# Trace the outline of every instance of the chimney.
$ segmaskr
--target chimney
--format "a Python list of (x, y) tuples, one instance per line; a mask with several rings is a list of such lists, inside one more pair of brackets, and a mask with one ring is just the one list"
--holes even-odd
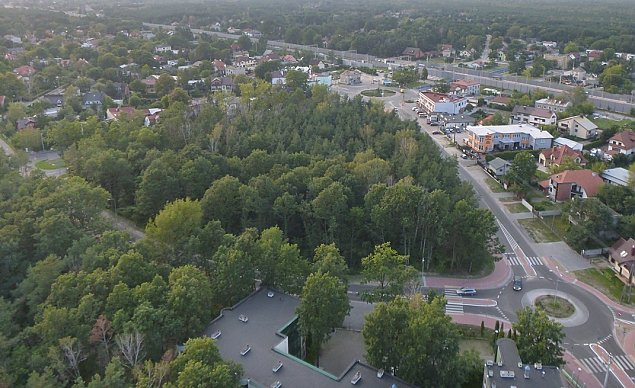
[(635, 246), (634, 244), (631, 248), (631, 256), (635, 256)]

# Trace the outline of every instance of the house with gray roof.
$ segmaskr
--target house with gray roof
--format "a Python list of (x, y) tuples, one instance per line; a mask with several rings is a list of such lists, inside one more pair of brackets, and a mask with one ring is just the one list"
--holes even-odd
[(492, 174), (499, 178), (505, 175), (508, 171), (512, 165), (512, 163), (508, 161), (498, 157), (488, 162), (488, 171)]
[(601, 173), (601, 177), (605, 183), (616, 185), (624, 186), (628, 186), (629, 182), (631, 178), (630, 173), (627, 169), (620, 167), (615, 168), (607, 169)]
[(260, 288), (231, 308), (223, 309), (218, 317), (212, 321), (204, 331), (204, 335), (214, 338), (220, 354), (224, 360), (236, 362), (242, 366), (244, 374), (242, 385), (250, 387), (298, 387), (309, 388), (362, 386), (382, 388), (394, 386), (400, 387), (410, 387), (406, 383), (386, 372), (379, 378), (378, 370), (354, 358), (343, 371), (333, 373), (317, 367), (299, 358), (301, 350), (300, 341), (297, 331), (297, 321), (296, 310), (299, 304), (299, 299), (270, 288)]
[(557, 121), (557, 116), (555, 112), (540, 108), (521, 106), (515, 106), (510, 117), (511, 124), (522, 123), (530, 124), (535, 126), (544, 125), (555, 125)]

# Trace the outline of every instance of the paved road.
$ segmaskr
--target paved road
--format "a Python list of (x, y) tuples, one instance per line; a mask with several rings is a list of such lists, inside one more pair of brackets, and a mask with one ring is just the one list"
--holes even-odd
[[(513, 89), (524, 92), (542, 89), (558, 94), (564, 93), (573, 89), (572, 86), (545, 82), (528, 78), (513, 76), (502, 76), (495, 71), (474, 70), (453, 66), (449, 72), (435, 65), (428, 64), (429, 75), (437, 76), (438, 72), (444, 72), (445, 76), (452, 75), (463, 75), (458, 78), (475, 78), (484, 85), (507, 89)], [(375, 67), (384, 68), (394, 66), (415, 66), (416, 62), (401, 60), (395, 60), (393, 64), (386, 63), (386, 60), (367, 54), (358, 54), (355, 50), (349, 51), (339, 51), (316, 47), (269, 40), (268, 47), (295, 50), (307, 50), (326, 56), (332, 55), (343, 59), (345, 65), (359, 67)], [(627, 114), (635, 107), (633, 95), (622, 95), (612, 94), (591, 90), (589, 100), (599, 109), (609, 110)], [(190, 29), (193, 33), (198, 35), (205, 34), (212, 35), (222, 38), (236, 40), (241, 36), (222, 32), (197, 29)], [(170, 30), (175, 29), (174, 26), (149, 23), (143, 23), (144, 27)], [(253, 42), (258, 41), (254, 37)]]
[[(474, 161), (457, 158), (460, 177), (472, 184), (482, 206), (489, 208), (499, 222), (499, 238), (505, 245), (509, 254), (503, 259), (513, 272), (524, 277), (524, 291), (515, 293), (508, 282), (497, 282), (489, 287), (485, 286), (479, 288), (478, 298), (497, 302), (491, 306), (474, 306), (461, 300), (453, 300), (446, 308), (446, 312), (454, 316), (458, 314), (470, 314), (485, 315), (512, 322), (516, 320), (516, 310), (533, 303), (526, 295), (533, 290), (545, 290), (569, 297), (580, 305), (580, 310), (587, 309), (589, 314), (571, 322), (564, 330), (566, 335), (565, 350), (579, 360), (580, 367), (588, 376), (595, 376), (595, 381), (603, 381), (605, 374), (601, 359), (592, 351), (590, 344), (599, 343), (618, 360), (623, 363), (615, 363), (613, 368), (621, 367), (625, 375), (635, 378), (635, 361), (631, 361), (618, 344), (613, 336), (614, 318), (614, 310), (590, 291), (572, 283), (573, 279), (567, 274), (567, 267), (583, 267), (589, 264), (579, 256), (558, 262), (560, 246), (537, 244), (531, 241), (515, 219), (501, 206), (498, 200), (485, 183), (482, 170), (474, 167)], [(405, 102), (416, 99), (417, 93), (412, 90), (406, 90), (404, 94), (397, 93), (393, 96), (380, 99), (389, 107), (398, 108), (398, 115), (405, 120), (417, 120), (424, 131), (431, 135), (439, 147), (440, 152), (446, 157), (455, 157), (460, 153), (455, 147), (448, 147), (447, 137), (430, 134), (438, 128), (429, 126), (419, 119), (411, 109), (414, 104)], [(370, 88), (369, 81), (366, 85), (352, 86), (334, 85), (334, 90), (352, 97), (362, 90)], [(444, 282), (432, 281), (426, 276), (437, 292), (454, 297), (456, 286), (439, 287)], [(359, 300), (359, 294), (373, 285), (351, 285), (350, 296), (352, 300)], [(609, 377), (608, 387), (622, 387), (613, 373)], [(460, 284), (469, 286), (469, 281)]]

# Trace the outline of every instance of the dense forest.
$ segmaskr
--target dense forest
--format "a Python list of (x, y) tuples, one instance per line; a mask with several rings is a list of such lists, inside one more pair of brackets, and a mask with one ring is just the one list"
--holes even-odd
[(635, 52), (635, 37), (632, 24), (635, 12), (628, 2), (619, 1), (596, 3), (588, 2), (583, 6), (573, 1), (545, 2), (500, 1), (480, 2), (462, 0), (436, 1), (424, 2), (404, 1), (394, 2), (324, 1), (308, 6), (304, 3), (283, 1), (251, 2), (252, 1), (193, 3), (185, 7), (180, 5), (150, 2), (142, 8), (106, 8), (106, 14), (166, 24), (177, 22), (194, 27), (208, 27), (218, 23), (224, 28), (257, 28), (269, 39), (283, 40), (293, 43), (326, 45), (336, 50), (355, 50), (383, 57), (399, 55), (405, 47), (413, 46), (428, 50), (436, 49), (439, 44), (452, 44), (456, 47), (482, 49), (485, 34), (502, 37), (509, 41), (519, 38), (557, 41), (564, 46), (569, 41), (594, 49), (612, 48), (619, 52)]
[[(385, 242), (396, 248), (410, 264), (418, 264), (424, 254), (428, 270), (460, 272), (477, 271), (491, 263), (495, 223), (490, 211), (479, 209), (472, 188), (458, 179), (456, 160), (441, 157), (430, 137), (420, 133), (416, 123), (401, 121), (394, 112), (386, 112), (382, 104), (344, 98), (318, 86), (310, 90), (275, 88), (264, 81), (242, 84), (239, 105), (232, 107), (219, 98), (196, 114), (174, 93), (167, 96), (168, 106), (157, 125), (146, 128), (138, 118), (108, 122), (56, 122), (47, 135), (52, 144), (64, 153), (71, 175), (61, 179), (18, 175), (15, 159), (1, 158), (0, 183), (2, 214), (0, 237), (3, 277), (0, 302), (1, 338), (0, 381), (9, 386), (124, 386), (133, 382), (140, 386), (187, 385), (191, 382), (212, 380), (232, 387), (240, 375), (239, 367), (222, 362), (212, 342), (190, 340), (187, 350), (175, 357), (174, 346), (198, 335), (220, 308), (237, 302), (254, 289), (255, 280), (298, 295), (320, 252), (339, 250), (352, 270), (359, 270), (361, 258), (371, 253), (374, 246)], [(133, 243), (127, 234), (108, 229), (101, 214), (107, 207), (146, 226), (146, 238)]]

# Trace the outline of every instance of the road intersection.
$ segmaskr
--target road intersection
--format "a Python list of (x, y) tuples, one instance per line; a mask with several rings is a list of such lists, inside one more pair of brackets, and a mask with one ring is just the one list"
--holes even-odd
[[(457, 322), (480, 325), (481, 321), (488, 322), (502, 321), (508, 329), (517, 318), (516, 311), (526, 306), (532, 306), (536, 297), (543, 294), (557, 295), (568, 300), (576, 306), (576, 314), (568, 319), (560, 320), (564, 326), (567, 369), (572, 372), (576, 381), (585, 383), (587, 387), (602, 386), (606, 378), (608, 387), (635, 387), (635, 361), (632, 357), (635, 349), (630, 349), (627, 354), (616, 339), (615, 324), (618, 319), (625, 325), (635, 325), (635, 320), (632, 309), (617, 304), (593, 288), (577, 280), (569, 271), (590, 266), (588, 262), (573, 252), (564, 252), (562, 245), (535, 244), (527, 235), (523, 228), (500, 203), (485, 182), (485, 172), (480, 168), (474, 167), (474, 161), (458, 158), (460, 151), (449, 145), (447, 137), (431, 135), (436, 128), (428, 125), (411, 110), (417, 95), (415, 90), (407, 90), (392, 96), (381, 99), (388, 108), (398, 108), (397, 114), (404, 120), (417, 120), (422, 130), (432, 137), (445, 157), (457, 157), (460, 178), (472, 184), (481, 204), (493, 212), (499, 226), (498, 236), (506, 248), (506, 254), (496, 264), (493, 273), (481, 279), (448, 278), (424, 276), (422, 282), (425, 287), (445, 295), (449, 301), (445, 311)], [(335, 85), (334, 90), (352, 97), (370, 86), (349, 86)], [(473, 287), (479, 290), (477, 297), (457, 297), (455, 289), (463, 286)], [(523, 291), (512, 291), (511, 279), (514, 274), (523, 277)], [(352, 297), (372, 286), (351, 285)], [(610, 373), (606, 373), (609, 354), (611, 358)]]

